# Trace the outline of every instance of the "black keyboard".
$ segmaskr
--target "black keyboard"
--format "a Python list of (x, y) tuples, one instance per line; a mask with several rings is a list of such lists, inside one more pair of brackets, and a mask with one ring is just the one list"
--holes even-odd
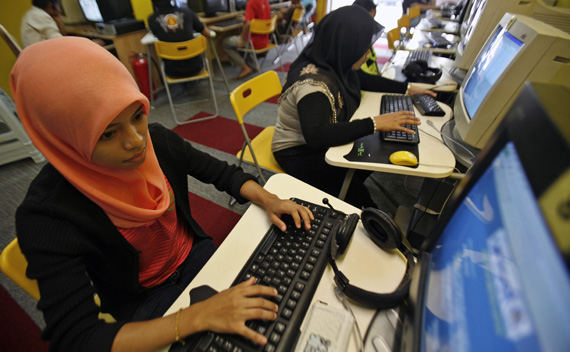
[(442, 20), (436, 17), (432, 16), (426, 18), (426, 21), (430, 29), (431, 28), (443, 28), (444, 26), (444, 24)]
[(226, 27), (243, 23), (243, 20), (239, 19), (233, 19), (225, 21), (211, 24), (211, 26)]
[(404, 67), (413, 62), (421, 61), (425, 61), (428, 65), (429, 67), (433, 53), (433, 51), (431, 50), (416, 50), (412, 51), (409, 51), (405, 62)]
[[(412, 98), (407, 95), (383, 95), (381, 101), (380, 114), (392, 113), (404, 110), (405, 111), (410, 111), (414, 112)], [(416, 133), (412, 134), (401, 131), (384, 131), (380, 133), (381, 139), (388, 142), (393, 142), (410, 143), (415, 144), (419, 143), (419, 134), (417, 125), (408, 125), (406, 124), (401, 126), (411, 129)]]
[(414, 104), (419, 111), (421, 115), (428, 116), (444, 116), (445, 113), (438, 104), (435, 98), (431, 96), (426, 94), (420, 95), (412, 95), (411, 97)]
[(438, 32), (425, 32), (425, 35), (427, 39), (431, 42), (434, 47), (439, 48), (447, 48), (453, 45), (453, 43), (446, 39), (442, 33)]
[(277, 288), (278, 296), (270, 298), (279, 306), (276, 321), (253, 320), (246, 322), (248, 326), (265, 335), (269, 343), (263, 346), (237, 335), (207, 332), (189, 337), (187, 346), (174, 345), (171, 351), (243, 351), (288, 352), (293, 350), (300, 332), (300, 327), (328, 262), (331, 237), (345, 220), (346, 216), (329, 208), (297, 199), (292, 200), (310, 208), (315, 217), (311, 224), (310, 230), (296, 228), (291, 217), (287, 215), (281, 218), (287, 223), (287, 232), (282, 232), (273, 224), (231, 285), (233, 286), (252, 277), (256, 277), (256, 283)]

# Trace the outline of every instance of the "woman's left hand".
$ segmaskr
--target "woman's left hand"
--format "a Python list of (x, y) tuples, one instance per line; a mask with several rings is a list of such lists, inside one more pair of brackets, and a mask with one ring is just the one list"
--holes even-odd
[(250, 180), (245, 183), (240, 190), (240, 194), (245, 198), (257, 204), (261, 205), (265, 208), (271, 222), (283, 231), (286, 231), (286, 224), (281, 220), (281, 216), (286, 214), (291, 216), (297, 228), (301, 228), (302, 224), (303, 224), (306, 230), (310, 229), (312, 220), (314, 220), (314, 216), (308, 208), (300, 205), (290, 200), (286, 200), (280, 199), (277, 195), (270, 193), (260, 186), (257, 182)]
[(311, 227), (311, 221), (314, 220), (314, 216), (308, 208), (300, 205), (290, 200), (285, 200), (278, 198), (270, 198), (265, 206), (268, 216), (272, 223), (278, 227), (281, 231), (285, 231), (287, 227), (281, 218), (282, 215), (287, 214), (291, 216), (297, 228), (301, 228), (302, 224), (308, 231)]
[(408, 93), (409, 95), (426, 94), (431, 96), (435, 98), (437, 95), (436, 93), (430, 90), (425, 89), (412, 85), (411, 85), (408, 91)]

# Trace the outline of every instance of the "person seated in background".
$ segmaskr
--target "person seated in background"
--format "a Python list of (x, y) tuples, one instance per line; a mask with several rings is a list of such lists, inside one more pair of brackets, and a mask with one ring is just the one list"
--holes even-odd
[[(155, 12), (148, 17), (148, 24), (151, 31), (160, 41), (169, 42), (183, 42), (193, 39), (195, 33), (200, 33), (209, 38), (211, 33), (208, 28), (200, 21), (198, 17), (193, 11), (186, 7), (177, 7), (171, 4), (171, 0), (152, 0)], [(185, 60), (172, 60), (164, 59), (165, 69), (167, 76), (174, 78), (188, 77), (199, 73), (203, 70), (204, 64), (201, 55), (193, 58)]]
[[(67, 35), (67, 34), (59, 8), (59, 0), (32, 0), (32, 8), (28, 10), (22, 19), (21, 28), (21, 39), (24, 48), (35, 43), (45, 40), (59, 37)], [(91, 40), (102, 47), (106, 44), (104, 40), (95, 38)]]
[[(240, 35), (227, 37), (223, 42), (222, 45), (232, 65), (240, 67), (242, 71), (233, 79), (240, 79), (246, 77), (254, 71), (260, 70), (253, 61), (247, 62), (243, 59), (242, 55), (237, 48), (245, 48), (249, 47), (248, 37), (251, 20), (256, 19), (271, 19), (271, 13), (270, 5), (268, 0), (247, 0), (244, 18), (244, 23)], [(266, 47), (269, 42), (269, 34), (252, 34), (251, 36), (253, 47), (259, 49)], [(248, 59), (252, 60), (250, 55)]]
[[(237, 334), (264, 346), (268, 338), (247, 327), (246, 320), (276, 320), (277, 305), (269, 300), (278, 294), (275, 288), (254, 284), (254, 278), (165, 316), (166, 312), (216, 250), (212, 239), (199, 225), (188, 196), (188, 176), (229, 194), (241, 203), (251, 201), (264, 207), (271, 222), (283, 231), (287, 228), (280, 216), (288, 213), (298, 227), (309, 229), (314, 217), (310, 210), (266, 191), (255, 181), (256, 177), (233, 165), (200, 151), (173, 131), (157, 123), (148, 124), (149, 102), (125, 66), (105, 49), (84, 38), (70, 36), (39, 42), (22, 51), (11, 72), (10, 81), (17, 112), (28, 135), (48, 161), (31, 183), (27, 193), (16, 213), (16, 231), (19, 244), (28, 263), (26, 275), (37, 282), (41, 296), (37, 306), (43, 313), (46, 325), (41, 337), (50, 341), (50, 351), (155, 351), (195, 333), (208, 330), (221, 333)], [(115, 319), (101, 320), (100, 313), (108, 313)]]
[(436, 5), (436, 0), (403, 0), (402, 3), (402, 9), (404, 14), (405, 14), (407, 13), (407, 9), (412, 6), (418, 6), (420, 7), (420, 11), (423, 13), (429, 10), (439, 10), (440, 6)]
[[(370, 48), (369, 53), (364, 63), (362, 64), (361, 69), (365, 73), (373, 75), (380, 75), (380, 71), (378, 67), (377, 62), (378, 57), (377, 56), (373, 44)], [(374, 19), (377, 11), (377, 5), (371, 0), (355, 0), (352, 5), (356, 6), (360, 6), (367, 10)]]
[(303, 8), (299, 0), (291, 0), (291, 5), (287, 8), (282, 8), (280, 12), (276, 13), (278, 17), (276, 27), (276, 32), (278, 39), (282, 39), (279, 37), (287, 34), (287, 30), (291, 22), (294, 11), (299, 8)]
[[(395, 131), (414, 132), (401, 126), (405, 124), (419, 124), (420, 120), (410, 110), (349, 121), (360, 104), (362, 90), (379, 92), (435, 95), (435, 93), (400, 82), (363, 73), (360, 69), (372, 45), (381, 33), (382, 27), (361, 6), (344, 6), (326, 15), (316, 26), (311, 40), (290, 67), (278, 105), (278, 117), (272, 142), (272, 151), (276, 160), (285, 172), (332, 195), (338, 195), (348, 169), (328, 165), (324, 159), (328, 148), (345, 144), (378, 131)], [(345, 199), (349, 203), (359, 208), (375, 205), (364, 183), (372, 171), (356, 170)]]
[(305, 13), (303, 17), (303, 21), (304, 23), (308, 23), (310, 18), (315, 13), (316, 9), (316, 0), (301, 0), (301, 4), (304, 8), (305, 9)]
[(65, 25), (64, 24), (59, 9), (59, 0), (32, 0), (32, 8), (27, 11), (22, 19), (21, 26), (21, 38), (23, 46), (26, 47), (32, 44), (45, 40), (60, 37), (66, 35)]

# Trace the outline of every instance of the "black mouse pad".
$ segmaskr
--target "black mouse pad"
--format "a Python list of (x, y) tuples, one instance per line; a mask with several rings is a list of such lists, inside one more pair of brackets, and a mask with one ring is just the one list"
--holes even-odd
[(348, 154), (344, 155), (344, 158), (349, 161), (363, 162), (382, 163), (391, 164), (389, 158), (391, 154), (397, 151), (408, 151), (416, 155), (418, 162), (417, 166), (408, 166), (413, 168), (417, 168), (419, 164), (420, 158), (417, 144), (413, 144), (393, 142), (385, 142), (381, 140), (380, 133), (376, 133), (360, 138), (354, 141), (353, 148)]
[(192, 304), (197, 303), (209, 298), (218, 293), (218, 291), (207, 285), (203, 285), (192, 289), (189, 294), (190, 294), (190, 304)]

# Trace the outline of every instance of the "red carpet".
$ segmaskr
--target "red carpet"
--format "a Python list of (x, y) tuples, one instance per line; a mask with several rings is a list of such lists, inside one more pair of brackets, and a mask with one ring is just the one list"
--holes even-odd
[(0, 349), (4, 351), (35, 351), (37, 352), (48, 351), (48, 343), (40, 339), (40, 329), (37, 325), (3, 287), (0, 286)]
[[(213, 238), (216, 246), (220, 245), (242, 216), (234, 212), (190, 192), (189, 194), (192, 214), (204, 231)], [(228, 202), (231, 201), (229, 195), (227, 198)]]
[(282, 71), (281, 67), (280, 65), (276, 70), (275, 68), (275, 71), (280, 72), (288, 72), (290, 67), (292, 63), (290, 62), (288, 62), (283, 64), (283, 69)]
[[(219, 116), (217, 118), (200, 122), (193, 124), (178, 126), (172, 129), (182, 137), (187, 140), (201, 144), (211, 148), (235, 155), (241, 148), (244, 141), (244, 137), (238, 122), (234, 119), (230, 119)], [(263, 130), (263, 128), (246, 123), (246, 130), (251, 139), (253, 138)], [(197, 118), (212, 115), (201, 111), (191, 118)]]

